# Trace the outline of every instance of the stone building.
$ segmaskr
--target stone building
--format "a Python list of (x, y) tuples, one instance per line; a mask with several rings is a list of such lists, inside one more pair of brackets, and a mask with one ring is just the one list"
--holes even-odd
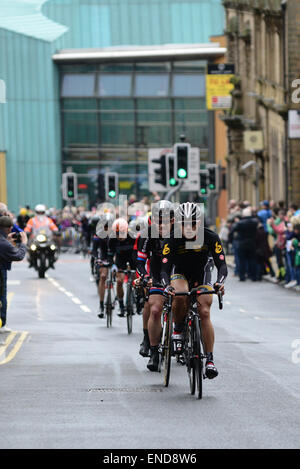
[[(300, 104), (291, 98), (297, 91), (294, 87), (300, 77), (300, 60), (299, 56), (300, 40), (300, 0), (223, 0), (226, 13), (226, 32), (228, 43), (227, 63), (235, 63), (235, 71), (232, 109), (221, 117), (227, 126), (228, 148), (228, 182), (229, 198), (241, 200), (249, 199), (253, 205), (259, 200), (269, 199), (277, 201), (284, 200), (287, 204), (292, 202), (300, 204), (300, 139), (289, 139), (288, 126), (289, 110), (300, 110)], [(251, 161), (247, 168), (243, 169), (244, 164)], [(256, 134), (248, 133), (255, 130)]]

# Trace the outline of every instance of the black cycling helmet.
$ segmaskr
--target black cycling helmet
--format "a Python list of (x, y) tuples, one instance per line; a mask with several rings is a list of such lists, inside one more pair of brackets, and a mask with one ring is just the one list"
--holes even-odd
[(191, 202), (187, 202), (182, 204), (176, 209), (175, 213), (175, 217), (176, 221), (180, 222), (187, 221), (192, 221), (196, 222), (201, 220), (201, 216), (202, 214), (200, 206), (198, 204)]
[(152, 208), (151, 219), (157, 221), (161, 218), (166, 217), (170, 217), (170, 219), (174, 218), (174, 208), (173, 203), (167, 200), (162, 200), (158, 202), (157, 202), (152, 205)]

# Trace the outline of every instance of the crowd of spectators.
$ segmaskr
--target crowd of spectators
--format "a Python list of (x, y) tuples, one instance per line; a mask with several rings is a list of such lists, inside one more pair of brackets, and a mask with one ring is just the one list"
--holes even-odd
[(220, 237), (226, 247), (228, 253), (233, 255), (235, 267), (234, 273), (242, 281), (249, 279), (253, 281), (260, 281), (265, 276), (269, 276), (272, 281), (282, 284), (287, 288), (294, 288), (300, 292), (300, 210), (294, 203), (286, 208), (284, 203), (265, 200), (260, 203), (260, 207), (252, 207), (248, 201), (240, 202), (231, 199), (228, 205), (228, 219), (223, 223), (220, 233)]

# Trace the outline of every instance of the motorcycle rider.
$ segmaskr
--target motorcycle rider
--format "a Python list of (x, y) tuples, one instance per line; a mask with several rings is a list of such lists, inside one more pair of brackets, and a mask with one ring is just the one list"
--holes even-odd
[[(38, 204), (35, 208), (36, 215), (28, 221), (24, 230), (28, 235), (31, 241), (35, 234), (42, 231), (48, 232), (50, 231), (54, 234), (58, 234), (59, 230), (58, 228), (51, 218), (46, 215), (46, 207), (42, 204)], [(32, 255), (29, 249), (29, 267), (33, 267)], [(54, 268), (54, 251), (53, 256), (50, 260), (50, 266)]]

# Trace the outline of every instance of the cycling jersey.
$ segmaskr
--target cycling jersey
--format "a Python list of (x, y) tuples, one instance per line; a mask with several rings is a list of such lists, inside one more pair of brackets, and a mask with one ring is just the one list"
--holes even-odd
[(205, 278), (205, 274), (211, 276), (210, 257), (212, 257), (218, 271), (217, 278), (217, 283), (223, 283), (228, 274), (224, 251), (219, 236), (208, 228), (204, 228), (204, 241), (202, 246), (196, 246), (191, 249), (187, 249), (186, 243), (191, 241), (184, 238), (176, 238), (172, 234), (169, 240), (164, 243), (161, 273), (161, 280), (163, 285), (169, 285), (171, 274), (176, 275), (181, 275), (188, 280), (190, 286), (194, 284), (203, 285), (211, 282)]
[(125, 240), (114, 238), (109, 238), (108, 245), (108, 255), (111, 261), (115, 255), (115, 263), (119, 270), (126, 270), (127, 268), (128, 261), (132, 270), (136, 269), (136, 258), (134, 248), (135, 240), (128, 234)]
[(141, 276), (148, 275), (149, 271), (147, 271), (146, 264), (147, 260), (150, 260), (150, 271), (150, 276), (152, 280), (152, 286), (149, 291), (149, 295), (156, 294), (161, 294), (164, 292), (161, 288), (161, 271), (163, 252), (163, 248), (165, 241), (165, 239), (151, 237), (151, 227), (150, 227), (142, 232), (138, 241), (137, 266), (137, 273)]
[(108, 257), (108, 237), (107, 237), (103, 239), (95, 235), (93, 238), (92, 251), (92, 256), (95, 258), (101, 259), (103, 261), (107, 261)]

